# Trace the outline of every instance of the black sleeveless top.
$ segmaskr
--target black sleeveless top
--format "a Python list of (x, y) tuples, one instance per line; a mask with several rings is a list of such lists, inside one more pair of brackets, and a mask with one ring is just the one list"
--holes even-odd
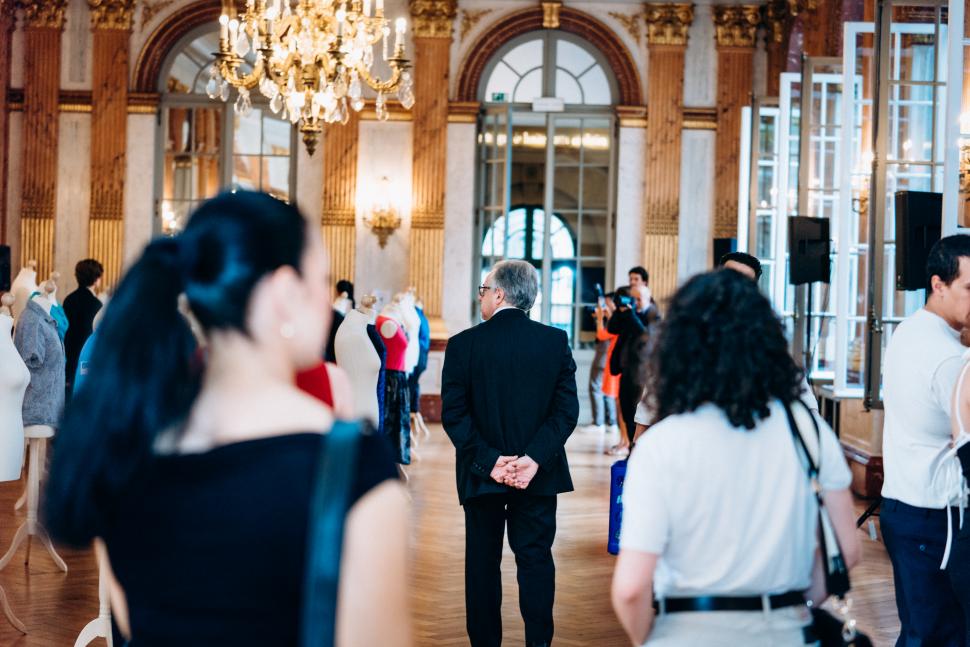
[[(114, 525), (104, 537), (115, 576), (126, 593), (132, 637), (130, 647), (296, 645), (299, 631), (309, 505), (325, 434), (307, 433), (264, 438), (230, 444), (202, 453), (158, 457), (143, 482), (121, 502)], [(398, 476), (389, 444), (385, 437), (366, 435), (361, 440), (350, 506), (377, 485)]]

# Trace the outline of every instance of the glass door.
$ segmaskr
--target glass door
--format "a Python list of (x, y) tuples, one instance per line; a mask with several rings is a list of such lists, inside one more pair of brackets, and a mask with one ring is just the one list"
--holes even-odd
[[(565, 330), (574, 348), (593, 344), (595, 333), (590, 312), (596, 301), (596, 285), (609, 286), (607, 271), (612, 254), (614, 223), (614, 174), (615, 144), (613, 116), (598, 113), (536, 113), (508, 105), (485, 108), (479, 121), (479, 153), (477, 235), (480, 270), (476, 279), (481, 282), (499, 259), (520, 259), (531, 263), (538, 270), (540, 290), (531, 318)], [(480, 316), (476, 299), (473, 315)]]

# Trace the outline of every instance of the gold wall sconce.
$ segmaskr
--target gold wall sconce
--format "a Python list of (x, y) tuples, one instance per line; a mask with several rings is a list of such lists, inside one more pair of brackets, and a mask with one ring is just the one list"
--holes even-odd
[(389, 237), (401, 226), (401, 218), (391, 199), (391, 187), (389, 178), (385, 176), (380, 179), (377, 189), (377, 194), (369, 217), (364, 217), (364, 224), (377, 236), (380, 247), (385, 248)]

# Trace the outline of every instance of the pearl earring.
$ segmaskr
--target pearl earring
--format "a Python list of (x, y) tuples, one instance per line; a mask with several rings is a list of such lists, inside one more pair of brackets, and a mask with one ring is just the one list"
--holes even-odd
[(280, 328), (280, 335), (285, 339), (292, 339), (295, 335), (295, 326), (291, 323), (288, 322), (283, 324)]

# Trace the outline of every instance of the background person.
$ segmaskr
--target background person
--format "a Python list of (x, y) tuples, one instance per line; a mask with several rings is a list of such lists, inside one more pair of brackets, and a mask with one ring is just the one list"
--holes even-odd
[(94, 319), (103, 306), (97, 294), (104, 271), (101, 263), (94, 259), (86, 259), (76, 263), (75, 272), (78, 288), (64, 299), (63, 307), (69, 323), (64, 339), (66, 362), (66, 376), (68, 391), (71, 390), (77, 369), (79, 357), (85, 343), (92, 333)]
[(538, 293), (536, 269), (525, 261), (499, 261), (478, 289), (484, 322), (449, 339), (442, 376), (442, 425), (455, 447), (458, 493), (465, 515), (465, 585), (467, 628), (472, 647), (498, 647), (502, 643), (501, 566), (505, 528), (517, 565), (520, 609), (524, 620), (527, 647), (548, 647), (552, 640), (555, 569), (551, 550), (556, 530), (557, 494), (574, 490), (564, 447), (576, 425), (579, 407), (576, 390), (575, 365), (565, 331), (530, 320), (529, 314)]
[[(675, 293), (647, 371), (647, 391), (658, 420), (636, 445), (629, 462), (624, 489), (623, 525), (612, 591), (614, 608), (634, 645), (776, 646), (805, 644), (803, 629), (810, 621), (806, 598), (818, 602), (825, 597), (820, 560), (816, 545), (818, 510), (783, 407), (790, 406), (800, 427), (807, 427), (807, 443), (814, 439), (811, 415), (820, 429), (820, 484), (846, 563), (851, 568), (861, 555), (849, 486), (851, 477), (836, 436), (820, 417), (798, 404), (800, 372), (790, 357), (780, 323), (754, 283), (734, 272), (720, 271), (695, 277)], [(660, 603), (660, 616), (652, 611), (654, 590)], [(762, 596), (776, 596), (766, 608)]]

